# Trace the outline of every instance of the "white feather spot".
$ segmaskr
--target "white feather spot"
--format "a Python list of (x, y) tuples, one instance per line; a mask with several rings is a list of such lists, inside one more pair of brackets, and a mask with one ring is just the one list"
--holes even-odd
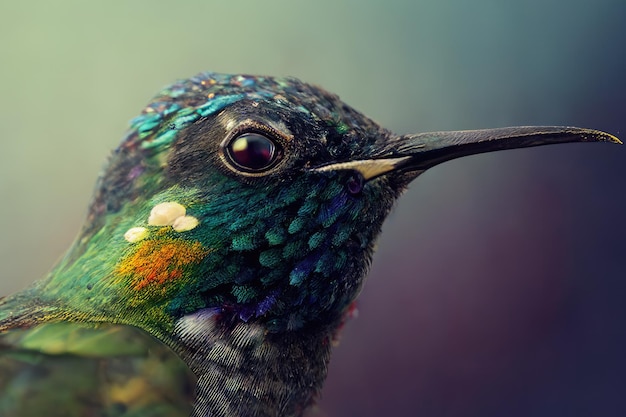
[(145, 227), (133, 227), (126, 231), (124, 235), (124, 239), (131, 243), (135, 243), (140, 241), (144, 239), (148, 236), (149, 232)]
[(191, 230), (198, 226), (199, 223), (198, 219), (192, 216), (182, 216), (175, 219), (172, 225), (173, 229), (177, 232), (183, 232)]
[(156, 205), (152, 209), (147, 223), (152, 226), (164, 226), (173, 225), (174, 221), (180, 217), (186, 216), (186, 208), (177, 202), (165, 202)]

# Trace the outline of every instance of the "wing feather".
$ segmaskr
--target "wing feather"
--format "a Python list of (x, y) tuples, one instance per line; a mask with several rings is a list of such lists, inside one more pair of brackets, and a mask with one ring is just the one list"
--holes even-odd
[(196, 378), (184, 362), (167, 346), (141, 329), (132, 326), (108, 324), (60, 322), (40, 324), (28, 329), (12, 329), (0, 334), (0, 416), (9, 417), (182, 417), (191, 415)]

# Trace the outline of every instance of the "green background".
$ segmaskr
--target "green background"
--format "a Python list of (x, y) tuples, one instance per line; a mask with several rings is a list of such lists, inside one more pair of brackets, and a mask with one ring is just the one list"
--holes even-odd
[[(235, 1), (203, 1), (29, 1), (0, 3), (0, 257), (0, 294), (12, 292), (43, 276), (73, 239), (83, 219), (93, 184), (109, 150), (120, 141), (128, 122), (163, 85), (202, 71), (296, 76), (339, 94), (347, 102), (397, 133), (523, 125), (574, 125), (597, 128), (618, 135), (626, 133), (626, 31), (623, 27), (626, 5), (622, 0), (436, 1)], [(626, 345), (625, 204), (626, 148), (601, 144), (574, 144), (475, 156), (437, 166), (417, 180), (387, 222), (373, 268), (360, 302), (360, 317), (347, 325), (341, 345), (336, 350), (318, 414), (333, 416), (485, 416), (626, 415)]]

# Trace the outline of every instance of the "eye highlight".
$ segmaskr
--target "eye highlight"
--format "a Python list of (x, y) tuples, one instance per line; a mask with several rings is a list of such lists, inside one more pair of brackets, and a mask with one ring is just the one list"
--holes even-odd
[(225, 147), (225, 154), (234, 167), (244, 172), (251, 173), (260, 173), (273, 167), (278, 160), (281, 153), (278, 146), (274, 140), (262, 134), (254, 132), (247, 132), (234, 137)]

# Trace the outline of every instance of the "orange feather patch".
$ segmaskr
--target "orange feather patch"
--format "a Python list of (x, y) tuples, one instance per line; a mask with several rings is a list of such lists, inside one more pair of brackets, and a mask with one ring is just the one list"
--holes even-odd
[(132, 285), (135, 290), (141, 290), (150, 285), (162, 285), (181, 278), (186, 269), (200, 262), (209, 252), (198, 242), (190, 242), (168, 238), (149, 240), (140, 242), (132, 253), (126, 256), (117, 266), (116, 272), (123, 276), (130, 276)]

